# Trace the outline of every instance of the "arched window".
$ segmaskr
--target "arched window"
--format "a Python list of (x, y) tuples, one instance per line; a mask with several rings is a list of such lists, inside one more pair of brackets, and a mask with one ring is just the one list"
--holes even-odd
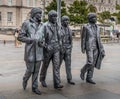
[(7, 21), (10, 22), (12, 21), (13, 13), (14, 12), (7, 12)]

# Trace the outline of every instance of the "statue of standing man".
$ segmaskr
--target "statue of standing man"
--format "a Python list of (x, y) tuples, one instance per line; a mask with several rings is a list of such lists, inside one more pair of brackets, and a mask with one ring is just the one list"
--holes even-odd
[(89, 23), (83, 26), (83, 28), (81, 36), (81, 47), (82, 53), (85, 53), (86, 51), (87, 61), (87, 62), (81, 70), (81, 72), (80, 76), (83, 81), (85, 79), (85, 75), (87, 72), (86, 82), (92, 84), (97, 84), (91, 79), (93, 78), (94, 68), (95, 67), (99, 69), (100, 69), (101, 63), (102, 60), (105, 55), (105, 52), (102, 44), (100, 38), (100, 31), (98, 25), (96, 24), (97, 18), (96, 14), (94, 13), (89, 13), (88, 16), (88, 21)]
[(69, 17), (67, 16), (62, 16), (61, 22), (62, 22), (61, 34), (62, 44), (60, 56), (60, 64), (61, 66), (63, 59), (65, 63), (66, 72), (67, 76), (67, 82), (70, 84), (74, 85), (76, 84), (72, 81), (71, 66), (71, 59), (72, 45), (72, 32), (70, 28), (69, 27)]
[(60, 78), (60, 66), (59, 68), (60, 60), (60, 40), (61, 42), (60, 34), (58, 32), (58, 27), (59, 29), (57, 22), (57, 12), (55, 10), (51, 10), (50, 12), (49, 10), (48, 17), (48, 22), (46, 22), (43, 26), (41, 30), (41, 33), (43, 33), (45, 37), (45, 45), (46, 47), (44, 49), (44, 59), (43, 64), (41, 69), (40, 78), (41, 83), (43, 87), (47, 87), (46, 81), (45, 81), (47, 73), (47, 70), (50, 63), (50, 61), (52, 61), (53, 69), (53, 76), (54, 88), (58, 89), (59, 88), (63, 88), (63, 85), (59, 84), (61, 83)]
[(36, 94), (41, 95), (41, 93), (38, 88), (38, 76), (41, 63), (41, 62), (43, 59), (43, 36), (44, 36), (43, 34), (39, 34), (39, 32), (37, 32), (41, 27), (42, 26), (41, 19), (42, 14), (42, 10), (38, 8), (32, 8), (31, 12), (30, 13), (30, 19), (26, 20), (22, 25), (21, 31), (20, 32), (18, 36), (18, 40), (25, 43), (25, 53), (24, 58), (26, 65), (26, 71), (23, 78), (23, 87), (24, 91), (26, 89), (29, 78), (32, 76), (32, 91)]

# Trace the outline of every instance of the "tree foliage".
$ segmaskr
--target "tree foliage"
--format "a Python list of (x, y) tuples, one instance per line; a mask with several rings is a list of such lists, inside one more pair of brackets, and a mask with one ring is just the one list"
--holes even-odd
[[(46, 8), (46, 13), (47, 15), (49, 11), (52, 10), (56, 10), (57, 12), (57, 4), (56, 0), (53, 0)], [(66, 15), (67, 13), (66, 9), (66, 5), (64, 1), (61, 2), (61, 8), (62, 6), (61, 11), (61, 15)]]
[(86, 3), (88, 2), (75, 0), (71, 5), (70, 3), (70, 7), (69, 5), (68, 10), (69, 14), (68, 14), (72, 23), (75, 24), (82, 24), (87, 22), (87, 18), (86, 17), (88, 12), (87, 8), (86, 8), (88, 4)]
[[(64, 15), (68, 15), (70, 18), (70, 22), (75, 25), (76, 24), (82, 24), (87, 22), (87, 14), (90, 12), (96, 12), (97, 10), (95, 6), (91, 4), (89, 5), (85, 0), (79, 1), (81, 0), (75, 0), (71, 5), (70, 3), (69, 7), (67, 7), (69, 9), (66, 9), (66, 6), (66, 5), (64, 1), (61, 2), (61, 15), (63, 16)], [(53, 9), (53, 10), (57, 10), (57, 4), (56, 0), (53, 0), (46, 8), (46, 13), (47, 15), (49, 11)]]
[(120, 5), (116, 4), (116, 10), (120, 10)]
[(82, 24), (88, 22), (87, 19), (87, 14), (90, 12), (96, 12), (97, 10), (97, 9), (94, 5), (90, 4), (90, 5), (84, 0), (83, 1), (75, 0), (68, 8), (68, 10), (69, 14), (68, 14), (72, 23), (75, 24)]
[(120, 11), (117, 13), (116, 13), (111, 14), (117, 18), (117, 23), (119, 23), (120, 25)]
[(119, 12), (111, 14), (114, 16), (116, 16), (118, 23), (120, 23), (120, 21), (120, 5), (117, 4), (116, 6), (116, 10), (118, 10)]
[(95, 12), (96, 13), (97, 12), (97, 8), (92, 4), (88, 5), (88, 12)]
[(111, 18), (111, 15), (109, 11), (105, 11), (103, 12), (98, 14), (99, 16), (99, 21), (102, 23), (106, 22), (104, 21)]

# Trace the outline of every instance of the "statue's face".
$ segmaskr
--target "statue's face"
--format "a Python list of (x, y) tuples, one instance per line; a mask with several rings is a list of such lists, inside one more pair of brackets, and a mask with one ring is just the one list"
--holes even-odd
[(34, 17), (36, 18), (38, 22), (41, 22), (42, 13), (36, 13)]
[(89, 19), (89, 22), (95, 24), (97, 21), (97, 17), (93, 17)]
[(52, 14), (54, 15), (49, 16), (49, 21), (53, 23), (54, 25), (57, 21), (57, 14)]
[(69, 23), (69, 19), (64, 19), (62, 22), (62, 24), (66, 27), (67, 27)]

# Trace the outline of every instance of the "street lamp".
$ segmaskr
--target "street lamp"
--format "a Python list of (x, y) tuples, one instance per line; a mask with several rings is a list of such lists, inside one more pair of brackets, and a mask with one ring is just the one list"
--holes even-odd
[(58, 20), (58, 24), (62, 25), (61, 24), (61, 0), (56, 0), (57, 2), (57, 7), (58, 19), (57, 17)]
[(57, 12), (58, 16), (57, 17), (57, 21), (59, 28), (58, 33), (60, 33), (61, 29), (61, 0), (56, 0), (57, 2)]

